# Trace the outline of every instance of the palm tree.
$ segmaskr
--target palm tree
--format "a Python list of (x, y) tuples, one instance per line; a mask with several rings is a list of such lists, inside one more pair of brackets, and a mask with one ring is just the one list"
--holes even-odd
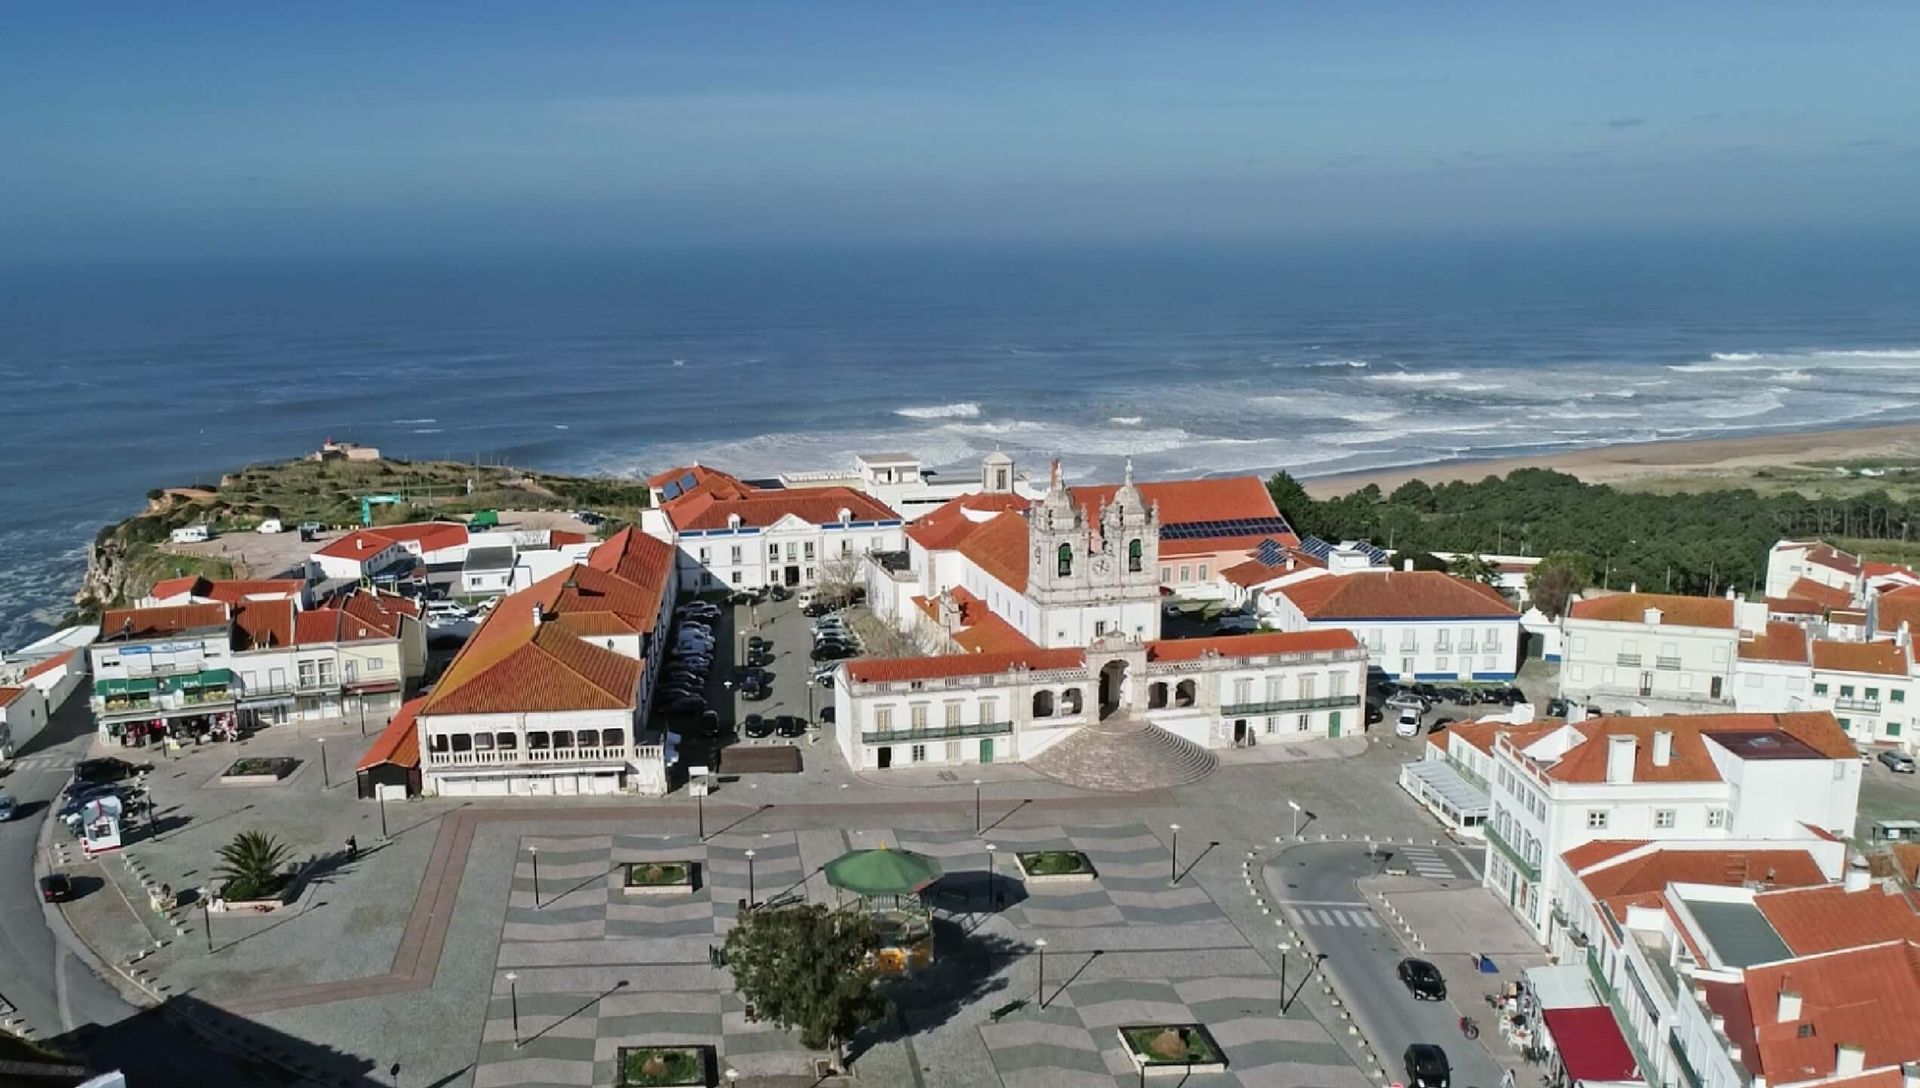
[(287, 879), (282, 871), (290, 855), (288, 848), (275, 837), (260, 831), (249, 830), (240, 833), (229, 843), (216, 852), (223, 863), (215, 869), (216, 874), (226, 879), (221, 894), (228, 899), (254, 899), (278, 894)]

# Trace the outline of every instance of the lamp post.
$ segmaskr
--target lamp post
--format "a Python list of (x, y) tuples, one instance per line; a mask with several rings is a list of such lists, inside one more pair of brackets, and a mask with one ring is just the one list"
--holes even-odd
[(324, 737), (319, 737), (315, 739), (319, 746), (323, 772), (323, 789), (330, 789), (330, 774), (327, 761)]
[(1178, 884), (1177, 856), (1179, 823), (1173, 823), (1169, 825), (1171, 833), (1170, 864), (1170, 883)]
[(540, 880), (538, 862), (538, 845), (529, 845), (532, 866), (536, 908), (541, 907)]
[(704, 825), (704, 807), (705, 783), (701, 782), (699, 789), (691, 789), (696, 798), (697, 824), (697, 832), (699, 841), (704, 842), (705, 838)]
[(1040, 1009), (1044, 1009), (1046, 1005), (1046, 998), (1044, 980), (1044, 959), (1047, 942), (1045, 938), (1038, 938), (1035, 942), (1038, 958), (1038, 978), (1036, 996)]
[(1292, 838), (1297, 840), (1299, 836), (1299, 822), (1302, 811), (1302, 807), (1297, 801), (1289, 800), (1286, 802), (1292, 813)]
[(510, 988), (510, 1004), (514, 1037), (514, 1048), (518, 1049), (522, 1046), (517, 1003), (517, 974), (510, 971), (505, 974), (505, 978)]
[(1281, 989), (1281, 1003), (1280, 1010), (1283, 1016), (1288, 1010), (1289, 1004), (1289, 994), (1287, 982), (1287, 966), (1292, 945), (1285, 942), (1280, 942), (1276, 946), (1280, 953), (1280, 968), (1279, 977)]
[(997, 872), (994, 865), (995, 852), (997, 848), (996, 844), (988, 843), (985, 846), (987, 861), (987, 867), (989, 875), (989, 894), (990, 904), (998, 902), (997, 879)]
[(384, 788), (376, 783), (375, 792), (380, 816), (383, 840), (390, 838), (385, 804), (385, 795)]
[(749, 847), (745, 852), (748, 867), (749, 887), (748, 901), (750, 909), (756, 905), (755, 884), (755, 863), (756, 851)]
[(214, 951), (214, 946), (210, 920), (211, 886), (199, 889), (199, 896), (203, 909), (203, 927), (206, 933), (207, 947), (210, 954)]
[(975, 790), (976, 812), (976, 834), (980, 833), (982, 826), (982, 802), (981, 791), (982, 781), (977, 778), (972, 781)]

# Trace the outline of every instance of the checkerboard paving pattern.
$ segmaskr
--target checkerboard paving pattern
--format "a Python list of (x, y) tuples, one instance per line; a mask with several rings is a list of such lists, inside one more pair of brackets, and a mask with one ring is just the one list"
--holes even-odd
[[(1191, 875), (1172, 883), (1167, 849), (1145, 826), (1139, 824), (994, 830), (994, 869), (1008, 905), (994, 912), (983, 838), (968, 831), (888, 829), (720, 835), (703, 842), (688, 834), (523, 837), (504, 917), (493, 992), (473, 1080), (476, 1088), (615, 1084), (620, 1047), (667, 1044), (712, 1046), (720, 1069), (734, 1068), (746, 1077), (806, 1077), (814, 1057), (792, 1034), (749, 1020), (726, 975), (708, 962), (749, 893), (748, 849), (752, 849), (752, 892), (763, 903), (787, 894), (832, 903), (818, 868), (844, 850), (889, 844), (939, 858), (946, 874), (936, 889), (937, 910), (1023, 949), (1048, 938), (1048, 999), (991, 1022), (985, 1012), (1034, 982), (1030, 958), (1004, 966), (1005, 981), (963, 1015), (928, 1025), (920, 1046), (958, 1068), (928, 1068), (927, 1083), (1046, 1088), (1137, 1083), (1137, 1076), (1115, 1029), (1139, 1023), (1203, 1023), (1228, 1055), (1229, 1071), (1208, 1085), (1366, 1087), (1336, 1042), (1297, 1004), (1282, 1016), (1279, 981)], [(1099, 875), (1092, 883), (1023, 883), (1013, 853), (1067, 848), (1088, 854)], [(690, 893), (637, 895), (622, 891), (626, 863), (683, 860), (696, 864), (696, 886)], [(539, 888), (534, 879), (533, 848), (538, 847)]]

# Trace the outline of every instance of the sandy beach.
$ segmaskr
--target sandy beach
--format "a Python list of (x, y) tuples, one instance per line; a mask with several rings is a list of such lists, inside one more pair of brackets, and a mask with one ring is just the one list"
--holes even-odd
[(1503, 475), (1519, 468), (1536, 467), (1561, 471), (1593, 483), (1620, 483), (1677, 477), (1700, 482), (1724, 481), (1730, 487), (1750, 482), (1756, 469), (1823, 462), (1920, 457), (1920, 423), (1871, 427), (1710, 439), (1616, 445), (1526, 457), (1462, 460), (1303, 479), (1307, 492), (1319, 498), (1340, 495), (1373, 483), (1388, 492), (1412, 478), (1435, 484)]

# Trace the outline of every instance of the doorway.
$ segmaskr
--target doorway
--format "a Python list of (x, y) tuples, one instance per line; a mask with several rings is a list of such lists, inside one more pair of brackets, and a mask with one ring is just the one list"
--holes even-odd
[(983, 738), (979, 745), (979, 762), (983, 764), (990, 764), (994, 762), (994, 741), (990, 738)]
[(1653, 683), (1653, 674), (1650, 672), (1643, 672), (1640, 674), (1639, 687), (1639, 695), (1643, 697), (1651, 696)]
[(783, 580), (786, 587), (797, 587), (800, 583), (800, 567), (796, 565), (787, 565), (784, 569)]
[(882, 746), (876, 750), (877, 767), (880, 769), (886, 769), (891, 767), (893, 754), (891, 746)]
[(1233, 744), (1236, 748), (1249, 746), (1252, 742), (1252, 736), (1246, 719), (1235, 719), (1233, 725)]
[(1128, 664), (1123, 660), (1113, 660), (1102, 666), (1099, 676), (1099, 718), (1104, 720), (1126, 708), (1130, 701), (1130, 689)]

